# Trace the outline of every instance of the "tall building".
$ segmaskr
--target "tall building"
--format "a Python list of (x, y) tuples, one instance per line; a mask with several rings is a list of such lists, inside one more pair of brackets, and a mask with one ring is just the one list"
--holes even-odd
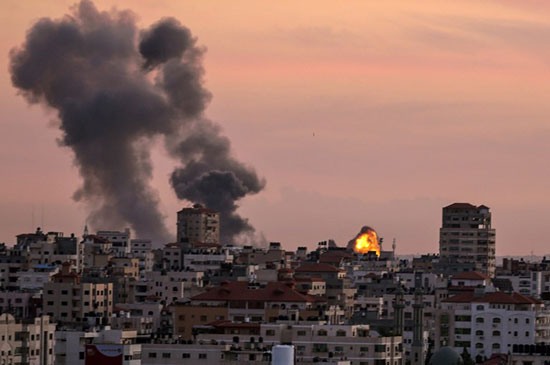
[(442, 221), (442, 226), (440, 230), (440, 255), (442, 267), (450, 274), (467, 271), (480, 271), (485, 273), (490, 276), (494, 276), (496, 263), (495, 252), (495, 229), (491, 228), (491, 214), (488, 207), (483, 205), (477, 206), (467, 203), (455, 203), (443, 208)]
[(177, 242), (194, 243), (198, 242), (207, 243), (219, 243), (220, 239), (220, 224), (219, 213), (213, 210), (207, 208), (199, 204), (195, 204), (192, 208), (184, 208), (177, 213)]

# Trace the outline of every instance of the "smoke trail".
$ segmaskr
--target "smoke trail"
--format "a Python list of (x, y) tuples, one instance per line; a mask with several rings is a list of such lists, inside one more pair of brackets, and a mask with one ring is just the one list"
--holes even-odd
[(190, 31), (174, 19), (163, 19), (148, 29), (140, 32), (136, 26), (135, 16), (129, 11), (99, 12), (91, 1), (83, 0), (73, 8), (71, 14), (58, 20), (43, 18), (30, 29), (23, 45), (10, 51), (12, 81), (29, 103), (44, 104), (56, 110), (60, 120), (59, 127), (62, 132), (61, 144), (72, 149), (83, 183), (74, 196), (75, 200), (84, 202), (90, 209), (90, 220), (95, 227), (108, 228), (130, 224), (139, 236), (165, 241), (171, 237), (164, 224), (156, 192), (151, 188), (152, 168), (149, 151), (153, 137), (164, 135), (169, 152), (183, 164), (174, 171), (171, 180), (179, 198), (206, 204), (221, 212), (225, 239), (232, 241), (234, 235), (253, 230), (245, 220), (236, 215), (236, 200), (261, 190), (263, 184), (254, 172), (231, 157), (229, 141), (220, 135), (219, 128), (203, 118), (202, 114), (211, 96), (203, 87), (202, 48), (198, 47)]

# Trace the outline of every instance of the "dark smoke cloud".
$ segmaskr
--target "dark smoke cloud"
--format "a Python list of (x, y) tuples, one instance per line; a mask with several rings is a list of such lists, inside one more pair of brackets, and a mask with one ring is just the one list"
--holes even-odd
[(10, 52), (12, 82), (29, 102), (45, 104), (57, 111), (60, 120), (61, 144), (72, 149), (84, 185), (74, 194), (74, 199), (90, 206), (90, 222), (97, 228), (121, 227), (129, 223), (139, 236), (165, 241), (171, 238), (164, 224), (156, 192), (150, 186), (152, 167), (149, 151), (153, 137), (164, 136), (171, 155), (183, 164), (172, 173), (171, 181), (178, 197), (193, 202), (201, 202), (221, 212), (224, 238), (231, 243), (236, 235), (254, 231), (247, 221), (236, 214), (236, 201), (249, 194), (259, 192), (265, 186), (253, 170), (236, 161), (231, 155), (230, 141), (221, 135), (218, 127), (203, 117), (203, 112), (212, 95), (203, 87), (202, 48), (198, 47), (190, 31), (173, 18), (163, 19), (146, 30), (139, 32), (133, 13), (126, 11), (99, 12), (90, 1), (84, 0), (74, 7), (71, 15), (58, 20), (42, 18), (29, 31), (24, 44)]
[(204, 120), (188, 137), (181, 141), (171, 149), (172, 154), (181, 158), (184, 167), (176, 169), (171, 176), (171, 182), (179, 198), (202, 203), (207, 206), (212, 207), (224, 213), (221, 222), (222, 241), (229, 241), (234, 237), (244, 233), (251, 233), (255, 231), (248, 221), (235, 213), (237, 208), (236, 201), (249, 194), (253, 194), (262, 190), (265, 184), (263, 180), (259, 179), (254, 170), (235, 160), (230, 153), (230, 143), (228, 139), (220, 135), (219, 127)]

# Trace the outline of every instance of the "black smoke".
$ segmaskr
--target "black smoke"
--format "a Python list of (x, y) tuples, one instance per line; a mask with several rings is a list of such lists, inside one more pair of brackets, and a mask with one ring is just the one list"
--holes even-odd
[(57, 20), (42, 18), (30, 29), (24, 43), (10, 52), (10, 69), (13, 83), (30, 103), (44, 104), (57, 111), (62, 136), (59, 142), (73, 151), (75, 163), (84, 182), (74, 195), (75, 200), (84, 202), (90, 209), (90, 222), (97, 228), (121, 227), (129, 223), (139, 236), (164, 241), (171, 239), (161, 214), (157, 195), (150, 185), (153, 168), (150, 157), (151, 144), (158, 135), (164, 137), (168, 152), (182, 164), (172, 173), (171, 181), (178, 198), (201, 203), (220, 211), (223, 224), (222, 233), (228, 244), (238, 235), (255, 231), (247, 221), (236, 214), (237, 201), (248, 194), (259, 192), (265, 184), (253, 170), (232, 158), (229, 140), (221, 135), (219, 127), (204, 118), (203, 112), (212, 95), (204, 88), (202, 60), (204, 52), (188, 29), (172, 18), (163, 19), (145, 30), (138, 30), (133, 12), (127, 11), (99, 12), (91, 1), (83, 0), (73, 8), (71, 14)]

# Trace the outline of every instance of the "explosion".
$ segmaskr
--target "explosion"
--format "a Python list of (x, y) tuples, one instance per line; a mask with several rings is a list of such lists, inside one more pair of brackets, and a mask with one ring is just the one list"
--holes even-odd
[(380, 246), (377, 235), (376, 231), (370, 228), (362, 229), (358, 236), (355, 239), (353, 249), (355, 252), (365, 254), (369, 252), (374, 251), (379, 258), (380, 254)]

